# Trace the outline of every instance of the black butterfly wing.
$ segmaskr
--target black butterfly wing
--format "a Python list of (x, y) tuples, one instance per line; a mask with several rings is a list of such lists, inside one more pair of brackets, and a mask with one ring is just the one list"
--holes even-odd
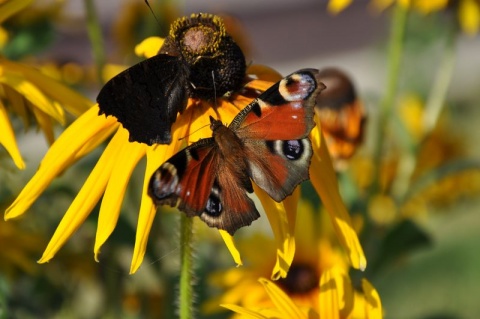
[(131, 67), (114, 77), (102, 88), (97, 98), (100, 110), (99, 114), (114, 115), (122, 125), (128, 130), (130, 135), (129, 140), (149, 144), (167, 144), (171, 142), (171, 126), (175, 122), (178, 112), (182, 113), (187, 105), (188, 94), (187, 90), (188, 84), (188, 69), (180, 58), (164, 54), (159, 54)]

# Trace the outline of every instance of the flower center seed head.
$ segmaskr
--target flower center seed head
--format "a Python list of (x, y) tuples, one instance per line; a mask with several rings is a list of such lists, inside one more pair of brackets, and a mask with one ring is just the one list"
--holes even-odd
[(292, 264), (290, 269), (286, 278), (279, 279), (278, 283), (285, 292), (290, 295), (300, 295), (307, 294), (318, 286), (319, 282), (319, 277), (317, 273), (314, 268), (309, 265), (303, 264)]

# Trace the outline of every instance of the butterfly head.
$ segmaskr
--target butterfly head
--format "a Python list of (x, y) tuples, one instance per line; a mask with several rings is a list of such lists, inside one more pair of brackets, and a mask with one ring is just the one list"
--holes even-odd
[(224, 126), (222, 122), (219, 120), (214, 119), (212, 116), (209, 116), (210, 122), (210, 127), (212, 131), (212, 132), (216, 131), (219, 127)]

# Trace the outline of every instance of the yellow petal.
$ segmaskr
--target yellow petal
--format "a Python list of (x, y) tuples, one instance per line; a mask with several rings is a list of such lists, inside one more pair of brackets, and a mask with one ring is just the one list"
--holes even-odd
[(4, 22), (4, 21), (25, 8), (30, 5), (33, 1), (34, 0), (14, 0), (16, 1), (10, 0), (12, 1), (1, 2), (0, 5), (0, 24)]
[(0, 82), (1, 82), (11, 87), (19, 93), (33, 105), (34, 105), (63, 125), (65, 121), (63, 109), (56, 104), (52, 103), (48, 97), (35, 84), (25, 79), (23, 74), (20, 74), (12, 71), (6, 67), (0, 77)]
[(339, 282), (340, 280), (340, 273), (335, 269), (330, 269), (323, 272), (320, 280), (319, 303), (319, 317), (322, 318), (336, 319), (340, 318), (340, 307), (339, 294), (338, 290), (341, 285)]
[(296, 210), (299, 197), (299, 189), (295, 190), (293, 194), (280, 203), (275, 202), (272, 198), (261, 189), (254, 184), (254, 189), (255, 193), (260, 200), (271, 225), (274, 235), (277, 248), (277, 256), (276, 261), (271, 278), (275, 280), (286, 277), (295, 254), (295, 239), (294, 235), (295, 225)]
[(84, 184), (67, 211), (62, 219), (50, 241), (39, 263), (48, 262), (80, 226), (85, 220), (93, 209), (104, 192), (112, 170), (117, 159), (123, 143), (126, 142), (121, 138), (124, 136), (118, 134), (113, 137)]
[(54, 140), (53, 124), (50, 116), (39, 109), (35, 107), (31, 108), (32, 112), (34, 115), (37, 123), (40, 128), (43, 132), (47, 140), (47, 141), (50, 145), (53, 144)]
[(261, 319), (267, 319), (269, 318), (260, 314), (260, 313), (256, 311), (250, 310), (246, 308), (231, 304), (221, 304), (220, 306), (230, 310), (243, 316), (242, 317), (242, 318)]
[(235, 243), (232, 236), (227, 232), (223, 230), (219, 229), (219, 232), (227, 247), (231, 254), (234, 261), (237, 265), (237, 267), (243, 265), (240, 254), (237, 248), (236, 249)]
[(95, 259), (97, 262), (101, 246), (104, 244), (113, 231), (117, 223), (123, 198), (131, 175), (136, 166), (140, 160), (145, 154), (146, 148), (146, 144), (128, 142), (129, 132), (121, 127), (116, 134), (119, 140), (124, 141), (119, 152), (113, 167), (112, 173), (107, 185), (100, 209), (94, 249)]
[(106, 118), (102, 116), (98, 116), (98, 108), (93, 107), (87, 112), (68, 127), (50, 148), (43, 159), (37, 172), (23, 189), (14, 202), (6, 211), (5, 215), (5, 219), (13, 218), (23, 214), (41, 194), (56, 176), (79, 158), (84, 155), (86, 150), (90, 150), (93, 146), (103, 142), (102, 138), (110, 135), (112, 131), (118, 127), (115, 117)]
[(372, 319), (379, 319), (383, 318), (382, 306), (379, 294), (367, 279), (362, 279), (362, 287), (367, 305), (366, 314), (367, 314), (367, 318)]
[(472, 0), (464, 0), (460, 2), (458, 11), (459, 19), (460, 24), (463, 31), (468, 34), (473, 36), (478, 32), (480, 25), (480, 4)]
[(168, 145), (157, 145), (148, 148), (146, 153), (147, 157), (147, 161), (140, 208), (136, 234), (135, 245), (130, 270), (130, 274), (135, 273), (138, 269), (143, 261), (150, 231), (156, 212), (156, 208), (152, 200), (148, 194), (148, 187), (150, 179), (155, 170), (166, 160), (176, 152), (177, 152), (182, 143), (178, 141), (179, 137), (185, 137), (188, 127), (187, 123), (190, 123), (190, 113), (184, 112), (183, 116), (178, 117), (176, 122), (172, 126), (172, 143)]
[(249, 66), (247, 70), (247, 74), (251, 75), (255, 75), (259, 80), (271, 82), (270, 86), (279, 81), (284, 77), (274, 69), (264, 65), (254, 64)]
[[(3, 65), (5, 70), (9, 70), (11, 72), (22, 75), (26, 81), (33, 84), (41, 92), (53, 100), (58, 102), (65, 109), (70, 113), (76, 116), (79, 116), (89, 109), (93, 104), (90, 100), (61, 83), (45, 75), (39, 71), (29, 66), (7, 60), (0, 57), (0, 65)], [(35, 101), (31, 102), (36, 105)], [(49, 114), (51, 113), (47, 112), (45, 113)]]
[(351, 4), (352, 0), (330, 0), (327, 7), (328, 12), (334, 14), (338, 14)]
[(165, 40), (159, 37), (149, 37), (144, 40), (135, 47), (135, 54), (140, 57), (150, 58), (158, 54), (158, 52), (163, 44), (164, 41)]
[(337, 237), (346, 250), (349, 260), (353, 267), (362, 270), (366, 269), (367, 261), (356, 233), (352, 225), (351, 219), (343, 202), (339, 193), (337, 180), (327, 148), (318, 125), (312, 131), (310, 135), (314, 152), (310, 168), (310, 178), (314, 187), (321, 198), (322, 202), (331, 218)]
[(262, 278), (258, 280), (264, 287), (267, 293), (277, 309), (286, 316), (284, 317), (293, 319), (298, 318), (298, 319), (307, 318), (297, 306), (293, 302), (288, 295), (272, 282), (266, 279)]
[(3, 145), (12, 158), (15, 164), (19, 169), (25, 169), (25, 164), (23, 160), (17, 145), (13, 129), (9, 120), (9, 118), (5, 108), (2, 102), (0, 100), (0, 144)]

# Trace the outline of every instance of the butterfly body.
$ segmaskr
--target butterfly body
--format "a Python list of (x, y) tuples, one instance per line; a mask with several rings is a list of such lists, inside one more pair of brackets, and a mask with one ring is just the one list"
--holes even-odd
[(217, 120), (210, 118), (212, 134), (211, 138), (202, 139), (176, 154), (159, 167), (152, 177), (149, 186), (149, 194), (157, 205), (177, 206), (189, 216), (198, 216), (210, 226), (226, 230), (232, 234), (240, 227), (248, 225), (260, 216), (249, 194), (253, 192), (252, 181), (265, 191), (277, 202), (290, 195), (298, 184), (309, 178), (308, 172), (310, 160), (313, 153), (308, 135), (315, 124), (313, 120), (315, 98), (325, 86), (316, 78), (318, 70), (306, 69), (292, 74), (271, 87), (241, 111), (227, 127)]

